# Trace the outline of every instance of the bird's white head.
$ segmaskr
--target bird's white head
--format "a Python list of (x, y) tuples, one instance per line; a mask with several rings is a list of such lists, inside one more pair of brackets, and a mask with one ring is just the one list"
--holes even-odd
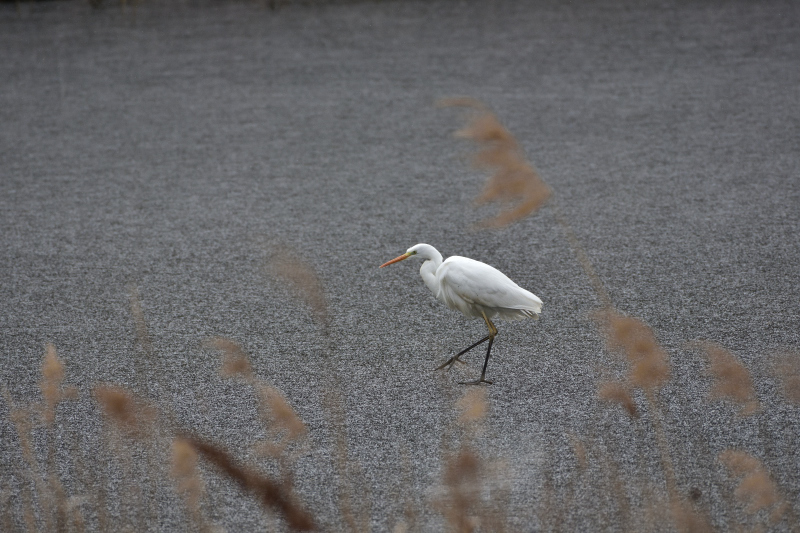
[(441, 262), (442, 255), (432, 246), (424, 243), (420, 243), (410, 248), (403, 254), (387, 262), (379, 267), (382, 268), (389, 265), (406, 259), (413, 256), (417, 256), (424, 260), (437, 260)]

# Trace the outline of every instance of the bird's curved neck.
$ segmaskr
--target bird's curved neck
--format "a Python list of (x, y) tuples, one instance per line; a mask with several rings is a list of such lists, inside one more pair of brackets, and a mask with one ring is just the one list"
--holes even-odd
[(436, 275), (436, 271), (442, 263), (443, 258), (438, 251), (430, 257), (425, 259), (420, 268), (420, 274), (425, 284), (435, 296), (439, 294), (439, 281)]

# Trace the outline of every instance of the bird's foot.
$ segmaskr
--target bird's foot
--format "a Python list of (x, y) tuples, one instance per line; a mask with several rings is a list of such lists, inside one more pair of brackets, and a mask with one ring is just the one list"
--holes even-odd
[(485, 384), (489, 385), (493, 384), (493, 382), (485, 379), (482, 376), (481, 378), (473, 381), (463, 382), (459, 382), (460, 384), (469, 385), (480, 385), (483, 383), (487, 383)]
[(444, 363), (436, 368), (435, 370), (437, 371), (442, 369), (446, 367), (448, 371), (456, 362), (463, 364), (467, 364), (465, 362), (461, 360), (458, 356), (454, 356), (449, 359)]

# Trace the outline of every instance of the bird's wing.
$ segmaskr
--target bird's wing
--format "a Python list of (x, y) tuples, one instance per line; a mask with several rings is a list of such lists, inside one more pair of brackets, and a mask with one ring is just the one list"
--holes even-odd
[(499, 311), (504, 309), (511, 310), (525, 310), (537, 314), (541, 312), (542, 302), (537, 296), (519, 286), (498, 270), (484, 263), (467, 258), (455, 256), (446, 260), (439, 268), (437, 272), (440, 282), (440, 297), (449, 307), (463, 311), (464, 303), (490, 308)]

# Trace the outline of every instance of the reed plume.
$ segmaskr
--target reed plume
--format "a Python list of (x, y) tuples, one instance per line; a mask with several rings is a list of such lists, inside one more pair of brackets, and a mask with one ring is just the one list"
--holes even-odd
[[(657, 393), (670, 376), (670, 363), (666, 352), (660, 347), (651, 328), (640, 320), (622, 315), (611, 307), (606, 307), (595, 315), (599, 327), (604, 333), (607, 347), (611, 352), (623, 352), (629, 366), (627, 381), (631, 386), (640, 388), (645, 394), (661, 458), (662, 467), (664, 472), (670, 506), (673, 511), (679, 508), (681, 499), (677, 490), (677, 482), (665, 430), (660, 418), (660, 410)], [(623, 393), (621, 397), (623, 404), (629, 402)], [(617, 393), (630, 389), (624, 385)], [(605, 394), (611, 394), (612, 389), (606, 389)]]
[(729, 399), (740, 406), (740, 416), (747, 416), (757, 412), (759, 408), (759, 403), (756, 397), (751, 376), (749, 372), (733, 354), (720, 345), (712, 342), (702, 341), (694, 344), (703, 350), (707, 356), (710, 363), (709, 371), (714, 378), (714, 383), (711, 390), (711, 397)]
[(452, 106), (467, 107), (473, 110), (473, 116), (466, 127), (456, 132), (457, 137), (469, 139), (477, 143), (480, 147), (473, 157), (472, 162), (476, 168), (489, 170), (493, 172), (476, 200), (477, 205), (499, 200), (512, 206), (500, 211), (496, 217), (479, 222), (479, 226), (488, 227), (501, 227), (506, 226), (527, 216), (542, 206), (552, 194), (550, 187), (544, 182), (530, 163), (526, 161), (521, 148), (515, 138), (483, 104), (471, 98), (453, 98), (440, 101), (441, 106)]
[(299, 257), (294, 251), (284, 246), (276, 246), (270, 249), (270, 255), (268, 265), (269, 270), (274, 278), (284, 281), (293, 291), (302, 300), (308, 305), (315, 319), (326, 333), (329, 325), (328, 308), (323, 283), (313, 268)]
[(485, 418), (488, 409), (485, 389), (481, 388), (472, 388), (465, 393), (457, 402), (457, 406), (461, 413), (459, 417), (459, 422), (463, 425), (479, 422)]
[(652, 393), (657, 391), (669, 378), (670, 374), (669, 358), (666, 353), (659, 345), (651, 328), (640, 320), (622, 315), (613, 310), (608, 309), (598, 313), (598, 321), (601, 328), (604, 332), (608, 349), (613, 352), (623, 352), (630, 366), (628, 378), (632, 385)]
[(156, 418), (156, 410), (139, 399), (123, 388), (115, 386), (97, 386), (94, 390), (94, 395), (101, 407), (105, 416), (119, 428), (130, 436), (141, 437), (147, 434)]
[(285, 431), (287, 440), (295, 440), (305, 435), (307, 430), (305, 425), (283, 395), (281, 391), (274, 387), (264, 385), (258, 388), (258, 392), (261, 403), (266, 407), (265, 414), (269, 422), (280, 431)]
[(800, 406), (800, 353), (793, 352), (784, 354), (779, 360), (777, 367), (778, 375), (781, 382), (783, 395), (789, 402)]
[(772, 509), (769, 518), (771, 523), (776, 523), (780, 520), (787, 508), (781, 496), (777, 486), (771, 478), (767, 470), (761, 461), (742, 451), (729, 449), (722, 452), (719, 456), (719, 460), (735, 475), (741, 479), (734, 493), (738, 500), (746, 505), (745, 511), (750, 514), (754, 514), (763, 509)]
[(214, 337), (207, 340), (205, 344), (208, 346), (216, 349), (222, 353), (223, 357), (222, 365), (220, 369), (220, 374), (224, 377), (231, 377), (238, 376), (249, 380), (254, 378), (251, 365), (247, 354), (239, 344), (229, 339), (221, 337)]

